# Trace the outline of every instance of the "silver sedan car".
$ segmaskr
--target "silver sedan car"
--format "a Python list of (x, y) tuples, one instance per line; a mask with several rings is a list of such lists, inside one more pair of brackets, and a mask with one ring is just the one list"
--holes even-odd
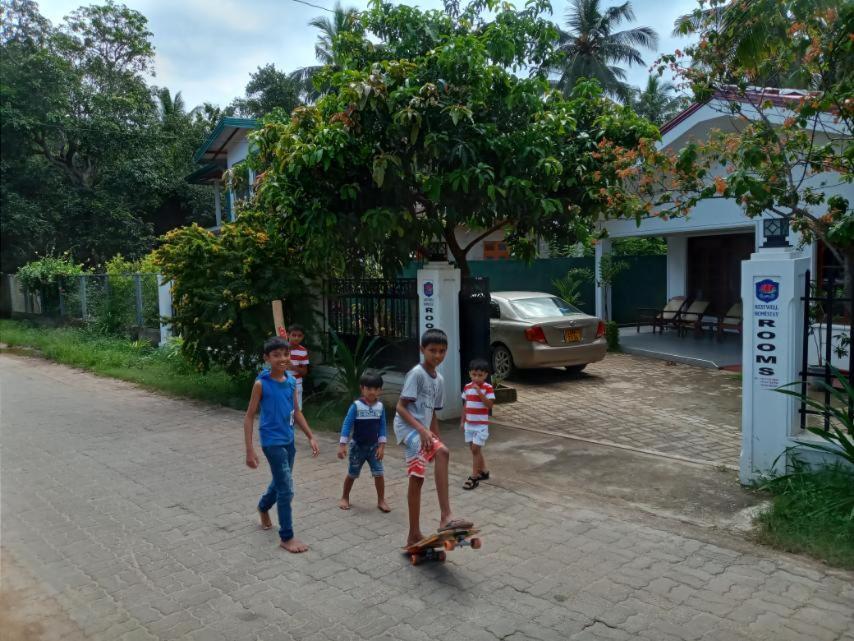
[(557, 296), (543, 292), (504, 291), (491, 293), (491, 317), (490, 321), (493, 373), (500, 378), (505, 378), (518, 368), (565, 367), (568, 371), (580, 372), (587, 364), (602, 360), (606, 353), (605, 326), (598, 318), (585, 314)]

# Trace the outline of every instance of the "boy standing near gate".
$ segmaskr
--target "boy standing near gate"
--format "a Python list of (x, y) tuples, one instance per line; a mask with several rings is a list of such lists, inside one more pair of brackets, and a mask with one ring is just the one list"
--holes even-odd
[(464, 431), (464, 441), (469, 444), (472, 455), (473, 467), (472, 474), (463, 485), (463, 489), (468, 490), (474, 489), (479, 485), (480, 481), (489, 479), (489, 473), (486, 466), (482, 451), (489, 436), (489, 413), (494, 404), (495, 398), (494, 389), (486, 380), (489, 374), (489, 364), (483, 359), (473, 359), (468, 367), (470, 382), (463, 388), (462, 399), (464, 403), (463, 413), (461, 417), (461, 426)]
[(287, 341), (279, 337), (274, 337), (265, 342), (263, 349), (264, 359), (269, 368), (262, 371), (255, 381), (244, 420), (244, 430), (247, 466), (255, 470), (259, 464), (259, 459), (254, 447), (253, 437), (254, 419), (260, 407), (259, 434), (262, 450), (270, 465), (272, 480), (265, 493), (261, 496), (257, 508), (259, 512), (262, 528), (267, 529), (272, 527), (269, 511), (273, 505), (277, 506), (279, 525), (280, 546), (289, 552), (300, 553), (308, 550), (308, 546), (294, 537), (291, 504), (293, 496), (293, 483), (292, 472), (295, 456), (294, 421), (307, 437), (314, 457), (318, 456), (319, 450), (311, 430), (297, 404), (296, 382), (288, 372), (290, 347)]
[(443, 379), (436, 369), (444, 361), (448, 348), (448, 337), (442, 330), (431, 329), (424, 332), (419, 343), (423, 361), (409, 371), (405, 378), (394, 420), (394, 429), (398, 443), (405, 447), (405, 458), (409, 480), (407, 497), (409, 514), (409, 531), (406, 544), (411, 545), (424, 538), (420, 528), (421, 493), (428, 461), (434, 463), (434, 474), (440, 512), (439, 531), (473, 525), (470, 521), (453, 518), (450, 506), (448, 485), (449, 451), (440, 439), (438, 420), (435, 411), (442, 409), (444, 400)]
[(295, 378), (297, 389), (297, 407), (301, 412), (303, 407), (303, 378), (308, 374), (309, 358), (307, 348), (302, 344), (305, 339), (305, 331), (303, 326), (295, 323), (288, 328), (288, 338), (290, 345), (290, 365), (288, 373)]

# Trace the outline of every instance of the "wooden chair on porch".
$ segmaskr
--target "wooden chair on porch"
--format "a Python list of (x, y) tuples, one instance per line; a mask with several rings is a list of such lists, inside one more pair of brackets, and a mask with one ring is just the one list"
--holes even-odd
[(730, 307), (726, 314), (717, 318), (717, 326), (716, 333), (718, 340), (722, 340), (725, 331), (735, 331), (740, 335), (742, 332), (743, 310), (741, 300)]
[(672, 325), (688, 302), (688, 299), (684, 296), (677, 296), (670, 299), (663, 308), (638, 308), (637, 332), (642, 324), (651, 323), (654, 334), (657, 327), (663, 333), (665, 327)]
[(694, 300), (687, 308), (680, 312), (674, 323), (680, 336), (687, 334), (688, 330), (692, 330), (698, 335), (701, 330), (703, 317), (710, 303), (707, 301)]

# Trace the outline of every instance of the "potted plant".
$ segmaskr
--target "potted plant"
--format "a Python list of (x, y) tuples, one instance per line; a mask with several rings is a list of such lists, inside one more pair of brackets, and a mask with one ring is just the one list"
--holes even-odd
[(517, 392), (515, 388), (505, 385), (503, 378), (496, 376), (492, 376), (496, 404), (509, 403), (517, 401)]

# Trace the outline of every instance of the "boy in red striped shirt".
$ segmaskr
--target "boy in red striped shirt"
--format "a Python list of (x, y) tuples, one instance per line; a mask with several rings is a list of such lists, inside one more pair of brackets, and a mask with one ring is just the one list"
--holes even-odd
[(288, 329), (288, 340), (290, 344), (290, 362), (291, 366), (288, 371), (296, 380), (296, 391), (297, 395), (298, 409), (302, 412), (303, 402), (303, 378), (308, 372), (309, 361), (308, 350), (301, 344), (305, 337), (305, 330), (300, 324), (292, 324)]
[(473, 473), (466, 481), (462, 489), (469, 490), (476, 488), (481, 480), (487, 480), (489, 477), (482, 451), (488, 437), (489, 413), (494, 404), (495, 395), (493, 387), (485, 381), (489, 374), (489, 365), (484, 359), (473, 359), (469, 365), (469, 375), (471, 382), (464, 387), (462, 394), (464, 409), (461, 419), (461, 426), (464, 431), (465, 442), (469, 443), (473, 459)]

